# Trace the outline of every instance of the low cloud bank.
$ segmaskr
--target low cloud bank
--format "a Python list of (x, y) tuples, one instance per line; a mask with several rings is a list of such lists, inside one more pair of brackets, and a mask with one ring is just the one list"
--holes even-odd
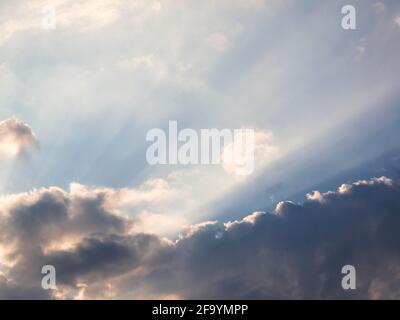
[[(3, 196), (0, 201), (0, 298), (217, 298), (251, 298), (255, 299), (282, 298), (372, 298), (399, 298), (400, 278), (400, 185), (397, 181), (382, 177), (340, 186), (336, 192), (321, 193), (315, 190), (302, 205), (282, 201), (272, 213), (254, 213), (241, 220), (224, 223), (210, 221), (189, 227), (178, 239), (173, 241), (150, 234), (134, 232), (134, 218), (116, 209), (118, 190), (75, 188), (67, 191), (57, 188), (41, 189), (26, 193)], [(57, 291), (41, 289), (41, 267), (46, 264), (55, 265), (57, 272)], [(354, 265), (357, 271), (357, 289), (345, 291), (341, 286), (341, 267), (348, 264)]]

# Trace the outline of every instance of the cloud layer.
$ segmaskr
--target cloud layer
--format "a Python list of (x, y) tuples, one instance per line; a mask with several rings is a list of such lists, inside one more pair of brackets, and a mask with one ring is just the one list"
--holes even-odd
[[(336, 192), (321, 193), (316, 191), (310, 194), (303, 205), (286, 202), (279, 203), (273, 213), (254, 213), (241, 220), (224, 223), (207, 221), (187, 228), (178, 239), (173, 241), (150, 234), (133, 232), (133, 219), (116, 210), (117, 204), (108, 189), (71, 188), (68, 192), (58, 188), (41, 189), (26, 193), (3, 196), (0, 200), (0, 253), (1, 257), (0, 298), (148, 298), (381, 298), (399, 298), (400, 277), (399, 260), (400, 239), (398, 232), (400, 221), (400, 183), (384, 177), (340, 186)], [(349, 292), (341, 289), (341, 267), (347, 264), (353, 264), (357, 271), (357, 290)], [(46, 264), (55, 265), (57, 272), (57, 291), (41, 290), (41, 267)]]

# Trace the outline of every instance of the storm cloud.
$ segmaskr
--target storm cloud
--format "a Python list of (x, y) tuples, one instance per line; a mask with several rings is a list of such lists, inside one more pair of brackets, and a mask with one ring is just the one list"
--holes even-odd
[[(149, 234), (135, 232), (133, 218), (117, 209), (116, 199), (110, 196), (111, 189), (94, 189), (74, 188), (68, 191), (57, 188), (40, 189), (27, 193), (10, 195), (1, 197), (0, 234), (1, 271), (0, 294), (1, 298), (94, 298), (98, 299), (119, 298), (127, 299), (144, 298), (230, 298), (279, 299), (372, 298), (399, 298), (400, 277), (399, 260), (400, 238), (398, 234), (400, 223), (400, 185), (398, 181), (382, 177), (339, 186), (338, 191), (323, 193), (316, 191), (308, 194), (305, 203), (280, 202), (272, 213), (256, 212), (240, 220), (227, 222), (208, 221), (186, 228), (177, 239), (168, 239)], [(41, 267), (47, 264), (54, 265), (57, 271), (57, 290), (47, 291), (41, 289)], [(357, 271), (357, 290), (346, 290), (341, 288), (342, 266), (352, 264)]]

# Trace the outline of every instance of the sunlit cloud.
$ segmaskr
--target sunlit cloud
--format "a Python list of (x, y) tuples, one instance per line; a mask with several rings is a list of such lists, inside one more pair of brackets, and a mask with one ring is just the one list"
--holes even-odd
[(33, 145), (37, 144), (38, 141), (35, 135), (30, 126), (15, 118), (11, 118), (0, 122), (0, 158), (8, 157), (12, 158), (24, 155), (26, 154), (29, 147)]

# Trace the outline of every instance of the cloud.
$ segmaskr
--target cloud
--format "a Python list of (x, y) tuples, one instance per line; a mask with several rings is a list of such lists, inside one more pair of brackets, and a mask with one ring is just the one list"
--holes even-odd
[(2, 30), (0, 33), (0, 43), (11, 38), (20, 32), (25, 32), (33, 29), (37, 31), (41, 30), (43, 21), (45, 20), (48, 13), (48, 7), (55, 10), (57, 28), (72, 28), (76, 31), (81, 32), (93, 32), (99, 29), (101, 30), (119, 21), (123, 16), (123, 11), (129, 11), (132, 15), (139, 11), (142, 15), (142, 20), (146, 20), (154, 14), (162, 9), (162, 5), (160, 2), (148, 3), (148, 1), (136, 1), (128, 3), (112, 0), (105, 0), (101, 2), (89, 0), (84, 3), (77, 4), (67, 0), (55, 0), (50, 6), (43, 3), (37, 3), (31, 2), (27, 4), (22, 2), (17, 2), (12, 5), (5, 3), (9, 12), (13, 12), (12, 19), (8, 16), (3, 19)]
[(400, 16), (396, 16), (394, 19), (395, 24), (400, 27)]
[(386, 7), (384, 3), (380, 1), (378, 2), (377, 2), (372, 5), (373, 7), (374, 8), (379, 12), (381, 13), (385, 11), (386, 9)]
[[(48, 153), (42, 153), (37, 161), (45, 163), (37, 177), (37, 186), (55, 183), (65, 185), (79, 177), (86, 177), (90, 183), (122, 186), (133, 182), (137, 173), (147, 170), (147, 164), (130, 160), (140, 156), (145, 146), (144, 132), (150, 128), (161, 126), (174, 116), (186, 126), (196, 128), (228, 127), (235, 128), (247, 123), (273, 132), (284, 155), (314, 143), (313, 138), (320, 137), (330, 150), (335, 150), (327, 139), (343, 131), (336, 127), (351, 115), (367, 114), (367, 105), (376, 105), (383, 116), (382, 106), (389, 93), (398, 93), (396, 63), (398, 54), (392, 18), (385, 22), (380, 15), (360, 17), (359, 21), (371, 21), (356, 39), (343, 41), (343, 33), (337, 27), (337, 4), (325, 3), (317, 4), (312, 11), (302, 10), (296, 1), (211, 1), (204, 5), (196, 1), (160, 1), (161, 7), (154, 1), (86, 1), (80, 4), (69, 1), (51, 1), (57, 11), (57, 26), (55, 30), (42, 29), (43, 7), (42, 2), (2, 1), (3, 15), (1, 20), (0, 43), (4, 35), (2, 59), (6, 73), (0, 76), (1, 86), (0, 101), (7, 113), (17, 110), (21, 117), (35, 118), (34, 129), (40, 131), (42, 145), (51, 146)], [(365, 57), (356, 62), (359, 72), (347, 73), (355, 61), (348, 57), (359, 53), (354, 49), (359, 43), (359, 38), (365, 38)], [(386, 47), (389, 42), (391, 50), (386, 51), (382, 72), (382, 57), (370, 55), (368, 48)], [(9, 185), (12, 190), (27, 190), (16, 170)], [(360, 154), (350, 148), (346, 164), (353, 165)], [(299, 48), (298, 44), (299, 34), (306, 34), (307, 43)], [(207, 43), (208, 38), (216, 48), (224, 50), (223, 54), (217, 54)], [(384, 40), (376, 34), (388, 34), (390, 41)], [(71, 169), (71, 159), (81, 164)], [(389, 12), (397, 12), (394, 5), (388, 5)], [(372, 8), (367, 7), (359, 14), (368, 14)], [(80, 143), (76, 143), (76, 132), (80, 132)], [(375, 87), (380, 84), (379, 90), (364, 90)], [(315, 88), (310, 102), (310, 88)], [(99, 121), (103, 122), (102, 130), (98, 130)], [(383, 118), (379, 123), (382, 129), (385, 122)], [(201, 110), (202, 117), (194, 116)]]
[[(262, 172), (266, 165), (276, 160), (280, 154), (279, 147), (273, 142), (273, 133), (265, 130), (254, 129), (254, 144), (252, 147), (246, 140), (246, 133), (243, 133), (243, 141), (239, 139), (227, 145), (221, 153), (222, 160), (226, 151), (227, 153), (233, 155), (233, 161), (222, 161), (222, 166), (226, 173), (233, 175), (240, 179), (248, 177), (246, 174), (241, 176), (237, 174), (240, 170), (241, 166), (245, 165), (249, 165), (250, 159), (246, 159), (250, 156), (246, 153), (250, 151), (246, 149), (246, 143), (249, 145), (251, 154), (252, 152), (254, 159), (253, 168), (256, 174)], [(234, 152), (235, 149), (242, 150), (238, 152)], [(253, 174), (250, 169), (250, 174)], [(241, 129), (245, 131), (245, 128)]]
[[(189, 227), (174, 241), (148, 234), (132, 231), (132, 219), (111, 209), (107, 192), (80, 188), (67, 192), (57, 188), (41, 189), (27, 193), (4, 196), (0, 199), (0, 251), (2, 255), (2, 271), (0, 282), (0, 297), (5, 298), (130, 298), (296, 298), (399, 298), (400, 270), (399, 266), (400, 182), (383, 177), (340, 186), (336, 192), (312, 192), (303, 204), (280, 202), (273, 213), (256, 212), (240, 220), (227, 222), (208, 221)], [(40, 290), (41, 267), (46, 264), (55, 265), (57, 272), (57, 291)], [(348, 292), (341, 289), (341, 267), (347, 264), (355, 265), (357, 272), (357, 290)]]
[(229, 41), (228, 40), (224, 34), (217, 32), (212, 34), (207, 38), (207, 44), (214, 49), (219, 52), (222, 52), (226, 50), (228, 46)]
[(145, 71), (147, 70), (153, 72), (155, 76), (159, 79), (165, 78), (168, 74), (168, 67), (157, 55), (153, 54), (147, 54), (141, 56), (135, 57), (121, 61), (119, 65), (122, 69), (129, 70), (134, 70), (132, 71), (139, 70)]
[(30, 126), (14, 117), (0, 122), (0, 159), (4, 157), (15, 157), (25, 155), (28, 149), (32, 145), (37, 144), (38, 141)]
[[(399, 183), (389, 179), (381, 178), (341, 186), (336, 192), (320, 193), (318, 197), (311, 198), (302, 205), (286, 202), (279, 203), (274, 213), (255, 213), (241, 220), (224, 224), (214, 223), (204, 224), (176, 243), (178, 257), (173, 264), (174, 272), (166, 273), (163, 284), (155, 283), (158, 289), (168, 288), (181, 296), (192, 298), (337, 298), (398, 298), (399, 257), (397, 253), (400, 245), (400, 238), (395, 234), (400, 221), (399, 210)], [(347, 264), (353, 264), (357, 270), (357, 290), (353, 292), (344, 291), (341, 287), (341, 267)], [(148, 283), (152, 278), (153, 274), (142, 283)]]

